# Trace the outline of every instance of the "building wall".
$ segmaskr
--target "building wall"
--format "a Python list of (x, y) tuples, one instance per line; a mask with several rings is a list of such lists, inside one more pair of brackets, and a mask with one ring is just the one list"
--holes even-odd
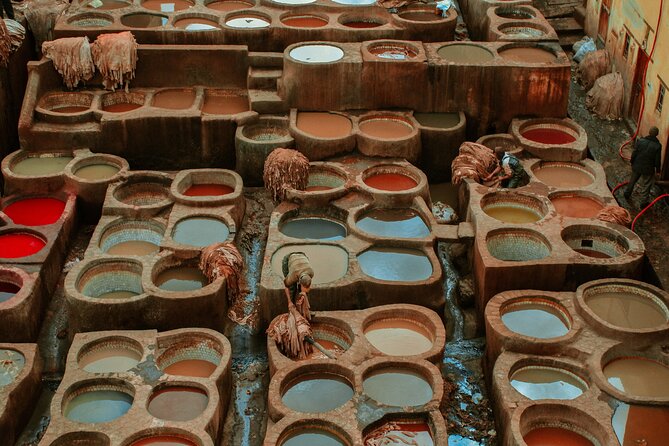
[[(605, 46), (611, 55), (614, 70), (621, 73), (625, 84), (625, 99), (624, 110), (626, 115), (635, 121), (637, 116), (632, 116), (632, 85), (634, 81), (639, 46), (646, 54), (650, 53), (658, 24), (661, 0), (610, 0), (611, 7)], [(662, 18), (654, 54), (648, 65), (645, 88), (645, 108), (640, 124), (640, 134), (645, 135), (651, 126), (657, 126), (660, 130), (659, 140), (663, 145), (664, 179), (669, 179), (669, 163), (667, 145), (669, 134), (669, 0), (663, 0)], [(595, 39), (598, 33), (600, 12), (603, 0), (588, 0), (586, 7), (586, 32)], [(661, 85), (666, 89), (662, 112), (655, 110)], [(630, 46), (628, 54), (624, 57), (625, 36), (628, 32), (630, 36)]]

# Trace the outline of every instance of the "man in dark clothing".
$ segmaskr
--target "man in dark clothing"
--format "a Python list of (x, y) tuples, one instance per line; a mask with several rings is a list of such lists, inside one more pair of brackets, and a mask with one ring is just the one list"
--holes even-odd
[(516, 188), (521, 186), (524, 180), (526, 174), (521, 162), (517, 157), (507, 152), (501, 147), (495, 148), (495, 153), (500, 163), (498, 167), (483, 180), (486, 181), (492, 181), (497, 176), (501, 186), (507, 188)]
[(629, 200), (636, 184), (639, 184), (642, 197), (641, 202), (643, 208), (651, 202), (651, 189), (655, 181), (655, 174), (660, 171), (662, 146), (657, 137), (659, 133), (658, 127), (652, 127), (649, 131), (648, 136), (637, 140), (631, 158), (632, 174), (624, 193), (625, 197)]
[(2, 2), (0, 8), (0, 17), (3, 17), (3, 8), (4, 10), (8, 19), (13, 19), (15, 18), (11, 0), (2, 0)]

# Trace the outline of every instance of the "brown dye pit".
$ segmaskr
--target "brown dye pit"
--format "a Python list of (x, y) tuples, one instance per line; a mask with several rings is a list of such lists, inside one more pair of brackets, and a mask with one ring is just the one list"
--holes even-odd
[[(338, 357), (347, 350), (338, 344), (332, 341), (323, 339), (319, 339), (318, 336), (314, 336), (314, 338), (323, 348), (327, 350), (336, 357)], [(328, 356), (327, 356), (317, 348), (313, 348), (312, 351), (305, 360), (322, 359), (328, 359)]]
[(131, 349), (118, 346), (110, 345), (94, 349), (82, 356), (79, 360), (79, 366), (84, 370), (93, 373), (109, 373), (124, 372), (129, 370), (137, 365), (141, 359), (142, 355), (138, 352)]
[(418, 184), (415, 180), (408, 176), (395, 173), (382, 173), (378, 174), (372, 175), (364, 179), (365, 184), (375, 189), (387, 191), (401, 191), (415, 188)]
[(205, 98), (202, 110), (203, 113), (219, 115), (232, 115), (248, 111), (250, 110), (247, 96), (228, 94), (209, 94), (205, 93)]
[(375, 348), (385, 354), (393, 356), (407, 356), (423, 354), (431, 349), (433, 345), (432, 336), (426, 328), (412, 321), (405, 319), (381, 319), (372, 323), (366, 328), (364, 332), (367, 339)]
[(352, 128), (352, 123), (347, 117), (336, 114), (320, 112), (298, 112), (296, 122), (297, 128), (306, 133), (321, 138), (341, 138), (350, 135)]
[(659, 327), (667, 323), (667, 310), (649, 298), (634, 293), (616, 292), (607, 292), (605, 293), (596, 293), (585, 298), (586, 305), (599, 317), (609, 323), (616, 326), (628, 329), (646, 329)]
[(174, 22), (174, 26), (177, 28), (184, 29), (187, 31), (203, 31), (220, 28), (219, 24), (215, 21), (204, 18), (198, 17), (191, 18), (180, 19)]
[(499, 51), (499, 55), (505, 59), (516, 62), (533, 63), (550, 63), (556, 61), (557, 57), (551, 52), (545, 49), (529, 47), (516, 47)]
[(579, 218), (595, 218), (599, 212), (604, 206), (596, 200), (591, 198), (575, 196), (559, 196), (561, 197), (550, 198), (558, 214), (566, 217)]
[(126, 15), (121, 18), (121, 23), (125, 26), (136, 28), (147, 28), (160, 27), (166, 25), (168, 21), (168, 17), (155, 14), (135, 13)]
[(594, 182), (594, 179), (591, 175), (577, 167), (572, 167), (568, 165), (558, 164), (548, 164), (540, 167), (534, 171), (534, 175), (543, 183), (549, 186), (555, 187), (568, 188), (568, 187), (579, 188), (588, 186)]
[(207, 4), (206, 7), (217, 11), (227, 12), (250, 8), (253, 6), (252, 4), (240, 1), (229, 0), (225, 1), (215, 1)]
[(282, 19), (282, 23), (287, 26), (302, 28), (317, 28), (325, 26), (328, 24), (328, 20), (315, 16), (295, 16)]
[(217, 365), (209, 361), (196, 359), (188, 359), (186, 360), (178, 361), (163, 369), (163, 371), (170, 375), (184, 376), (197, 377), (201, 377), (205, 378), (211, 376), (217, 367)]
[(157, 278), (155, 283), (160, 288), (167, 291), (192, 291), (197, 290), (203, 287), (207, 284), (207, 280), (200, 270), (199, 268), (181, 268), (177, 267), (168, 269), (160, 273)]
[(424, 11), (408, 11), (398, 14), (403, 19), (411, 21), (424, 22), (428, 22), (440, 20), (443, 18), (438, 14)]
[(165, 388), (154, 393), (149, 401), (147, 409), (151, 415), (161, 420), (176, 421), (188, 421), (196, 418), (205, 410), (208, 404), (209, 400), (206, 392), (200, 389), (192, 387), (175, 387)]
[(150, 242), (138, 240), (132, 240), (115, 244), (106, 251), (108, 254), (121, 256), (132, 255), (145, 256), (156, 252), (159, 250), (159, 246)]
[(435, 444), (428, 424), (420, 421), (407, 421), (397, 422), (393, 421), (384, 424), (367, 435), (364, 442), (365, 446), (382, 445), (389, 445), (434, 446)]
[(510, 379), (511, 385), (520, 393), (524, 396), (532, 400), (554, 399), (563, 400), (571, 400), (577, 398), (587, 390), (587, 385), (579, 378), (575, 375), (565, 370), (552, 367), (534, 366), (522, 368), (512, 374)]
[(57, 113), (66, 114), (70, 114), (83, 112), (88, 110), (90, 108), (87, 106), (64, 106), (60, 107), (52, 108), (50, 111)]
[(525, 301), (511, 304), (502, 311), (501, 319), (505, 326), (510, 330), (521, 335), (543, 339), (547, 339), (559, 337), (566, 335), (569, 331), (569, 326), (565, 321), (565, 317), (563, 313), (548, 303), (535, 303), (531, 301)]
[(184, 10), (194, 6), (194, 3), (187, 0), (145, 0), (140, 4), (145, 8), (151, 10), (163, 12), (171, 12)]
[(342, 278), (347, 273), (349, 259), (347, 251), (337, 246), (313, 244), (307, 245), (295, 245), (285, 246), (277, 250), (273, 256), (271, 261), (273, 273), (283, 278), (282, 265), (283, 258), (288, 254), (294, 252), (304, 252), (309, 259), (314, 272), (314, 276), (312, 282), (313, 285), (328, 283)]
[(297, 381), (290, 383), (282, 398), (282, 402), (289, 408), (296, 411), (306, 413), (319, 413), (328, 412), (341, 406), (350, 400), (353, 396), (354, 392), (351, 386), (345, 379), (333, 374), (307, 374), (301, 376)]
[(305, 428), (297, 430), (279, 445), (282, 446), (344, 446), (344, 443), (337, 437), (328, 431), (316, 429)]
[(588, 257), (602, 259), (608, 259), (612, 256), (604, 252), (595, 250), (593, 249), (582, 248), (578, 248), (573, 250), (580, 254)]
[(152, 105), (158, 108), (178, 110), (187, 109), (191, 107), (195, 99), (195, 91), (191, 89), (172, 89), (170, 90), (164, 90), (155, 94)]
[(621, 446), (658, 446), (666, 444), (669, 433), (669, 408), (665, 407), (655, 407), (635, 405), (629, 405), (621, 402), (614, 412), (612, 420), (612, 425)]
[(460, 117), (458, 113), (414, 113), (414, 117), (421, 125), (425, 127), (447, 129), (452, 128), (458, 125), (460, 121)]
[(107, 112), (116, 113), (123, 113), (138, 109), (138, 108), (142, 107), (142, 104), (128, 103), (119, 103), (113, 104), (103, 106), (103, 110)]
[(373, 137), (381, 139), (398, 139), (408, 137), (413, 131), (413, 127), (404, 121), (399, 119), (387, 118), (372, 118), (362, 121), (359, 125), (360, 130), (367, 135)]
[(420, 374), (411, 370), (390, 368), (386, 368), (373, 372), (363, 381), (363, 390), (366, 395), (378, 402), (390, 406), (402, 407), (411, 406), (421, 406), (427, 403), (432, 399), (433, 391), (427, 380)]
[(547, 427), (535, 429), (526, 434), (523, 438), (527, 446), (593, 446), (592, 442), (583, 436), (575, 432), (561, 428)]
[(539, 213), (529, 208), (500, 204), (502, 205), (491, 205), (486, 207), (484, 211), (487, 215), (499, 221), (507, 223), (515, 223), (520, 224), (533, 223), (539, 221), (542, 217)]
[(622, 392), (633, 397), (646, 398), (669, 398), (669, 367), (653, 360), (642, 358), (621, 358), (608, 363), (603, 369), (604, 374), (611, 385)]
[(101, 164), (94, 164), (82, 167), (78, 169), (74, 172), (75, 176), (90, 181), (97, 181), (106, 180), (112, 177), (117, 174), (120, 170), (119, 166), (108, 164)]
[(343, 25), (350, 28), (363, 29), (374, 28), (382, 26), (384, 24), (371, 21), (360, 20), (358, 21), (351, 21), (343, 23)]
[(457, 63), (483, 63), (494, 59), (493, 53), (487, 49), (480, 46), (468, 44), (453, 44), (444, 46), (438, 49), (438, 55), (450, 62)]
[(134, 442), (129, 446), (198, 446), (193, 442), (184, 438), (168, 435), (159, 435), (146, 438)]

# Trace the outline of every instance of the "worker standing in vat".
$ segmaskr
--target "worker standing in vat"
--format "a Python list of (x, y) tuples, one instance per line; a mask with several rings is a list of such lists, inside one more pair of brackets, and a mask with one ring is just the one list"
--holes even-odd
[(651, 190), (654, 184), (656, 174), (660, 171), (662, 146), (657, 137), (659, 133), (658, 127), (651, 127), (647, 136), (638, 140), (635, 144), (633, 152), (631, 156), (632, 174), (624, 193), (625, 198), (629, 201), (635, 186), (638, 183), (640, 187), (641, 196), (641, 207), (645, 207), (651, 202)]
[(0, 6), (0, 18), (4, 17), (3, 16), (3, 9), (9, 19), (13, 19), (15, 18), (14, 11), (12, 5), (11, 0), (2, 0), (2, 2)]
[(500, 174), (496, 179), (502, 187), (509, 188), (516, 188), (522, 185), (526, 174), (521, 162), (517, 157), (510, 153), (505, 151), (502, 147), (495, 147), (495, 153), (500, 163), (495, 170), (482, 180), (486, 182), (494, 180), (496, 175)]
[(308, 294), (314, 273), (307, 256), (301, 252), (294, 252), (285, 256), (282, 263), (282, 271), (284, 275), (284, 280), (285, 292), (288, 299), (292, 301), (305, 319), (310, 320), (310, 307), (308, 299)]

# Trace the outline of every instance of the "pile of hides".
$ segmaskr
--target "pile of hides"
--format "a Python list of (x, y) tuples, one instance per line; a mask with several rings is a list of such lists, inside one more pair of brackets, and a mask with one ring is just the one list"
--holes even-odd
[(624, 85), (622, 77), (620, 73), (611, 73), (597, 79), (593, 88), (587, 94), (585, 104), (587, 109), (602, 119), (613, 120), (621, 119), (624, 99)]
[(94, 76), (95, 68), (91, 55), (91, 48), (87, 37), (73, 37), (71, 38), (63, 38), (52, 41), (44, 42), (42, 46), (42, 51), (45, 57), (53, 61), (54, 67), (61, 75), (66, 86), (71, 89), (75, 88), (80, 82), (89, 80)]
[(229, 302), (236, 302), (241, 293), (241, 289), (240, 285), (243, 275), (243, 269), (244, 265), (242, 256), (234, 244), (227, 242), (210, 245), (202, 251), (200, 258), (199, 267), (210, 283), (212, 283), (222, 277), (226, 280), (227, 297)]
[(388, 9), (392, 9), (396, 10), (407, 5), (420, 2), (418, 0), (377, 0), (377, 4), (381, 7)]
[(470, 142), (465, 142), (460, 146), (458, 156), (452, 161), (452, 183), (457, 185), (461, 183), (465, 178), (469, 178), (477, 182), (481, 183), (483, 178), (487, 177), (499, 164), (498, 158), (493, 150), (481, 144)]
[(138, 45), (134, 37), (131, 32), (126, 31), (120, 33), (100, 35), (92, 45), (91, 49), (94, 62), (103, 77), (103, 84), (105, 88), (113, 90), (118, 87), (128, 86), (128, 82), (134, 78), (137, 59), (137, 51)]
[(69, 7), (69, 2), (58, 0), (33, 0), (25, 6), (25, 16), (29, 26), (35, 38), (38, 49), (42, 47), (42, 43), (53, 39), (53, 30), (58, 17)]
[(266, 189), (271, 193), (272, 197), (275, 201), (284, 201), (285, 194), (288, 189), (304, 190), (307, 186), (309, 174), (309, 161), (306, 156), (299, 152), (291, 149), (277, 148), (269, 154), (264, 164), (263, 178)]
[(596, 80), (607, 74), (611, 71), (611, 63), (609, 55), (606, 50), (599, 50), (587, 54), (579, 65), (580, 81), (586, 91), (590, 90), (594, 85)]
[(284, 354), (290, 358), (305, 359), (312, 353), (312, 347), (306, 338), (312, 338), (312, 330), (309, 322), (298, 310), (292, 302), (288, 298), (288, 313), (280, 315), (272, 321), (266, 332), (272, 340), (276, 342), (277, 346)]
[(12, 51), (13, 51), (19, 48), (25, 38), (26, 31), (24, 27), (18, 22), (14, 20), (10, 19), (3, 19), (9, 33), (11, 43)]
[(9, 57), (12, 50), (12, 46), (11, 39), (9, 32), (5, 24), (4, 20), (0, 19), (0, 67), (6, 67), (9, 62)]
[(607, 222), (614, 223), (627, 227), (629, 226), (632, 220), (630, 215), (628, 211), (622, 207), (616, 206), (607, 206), (600, 210), (597, 216), (598, 220)]

